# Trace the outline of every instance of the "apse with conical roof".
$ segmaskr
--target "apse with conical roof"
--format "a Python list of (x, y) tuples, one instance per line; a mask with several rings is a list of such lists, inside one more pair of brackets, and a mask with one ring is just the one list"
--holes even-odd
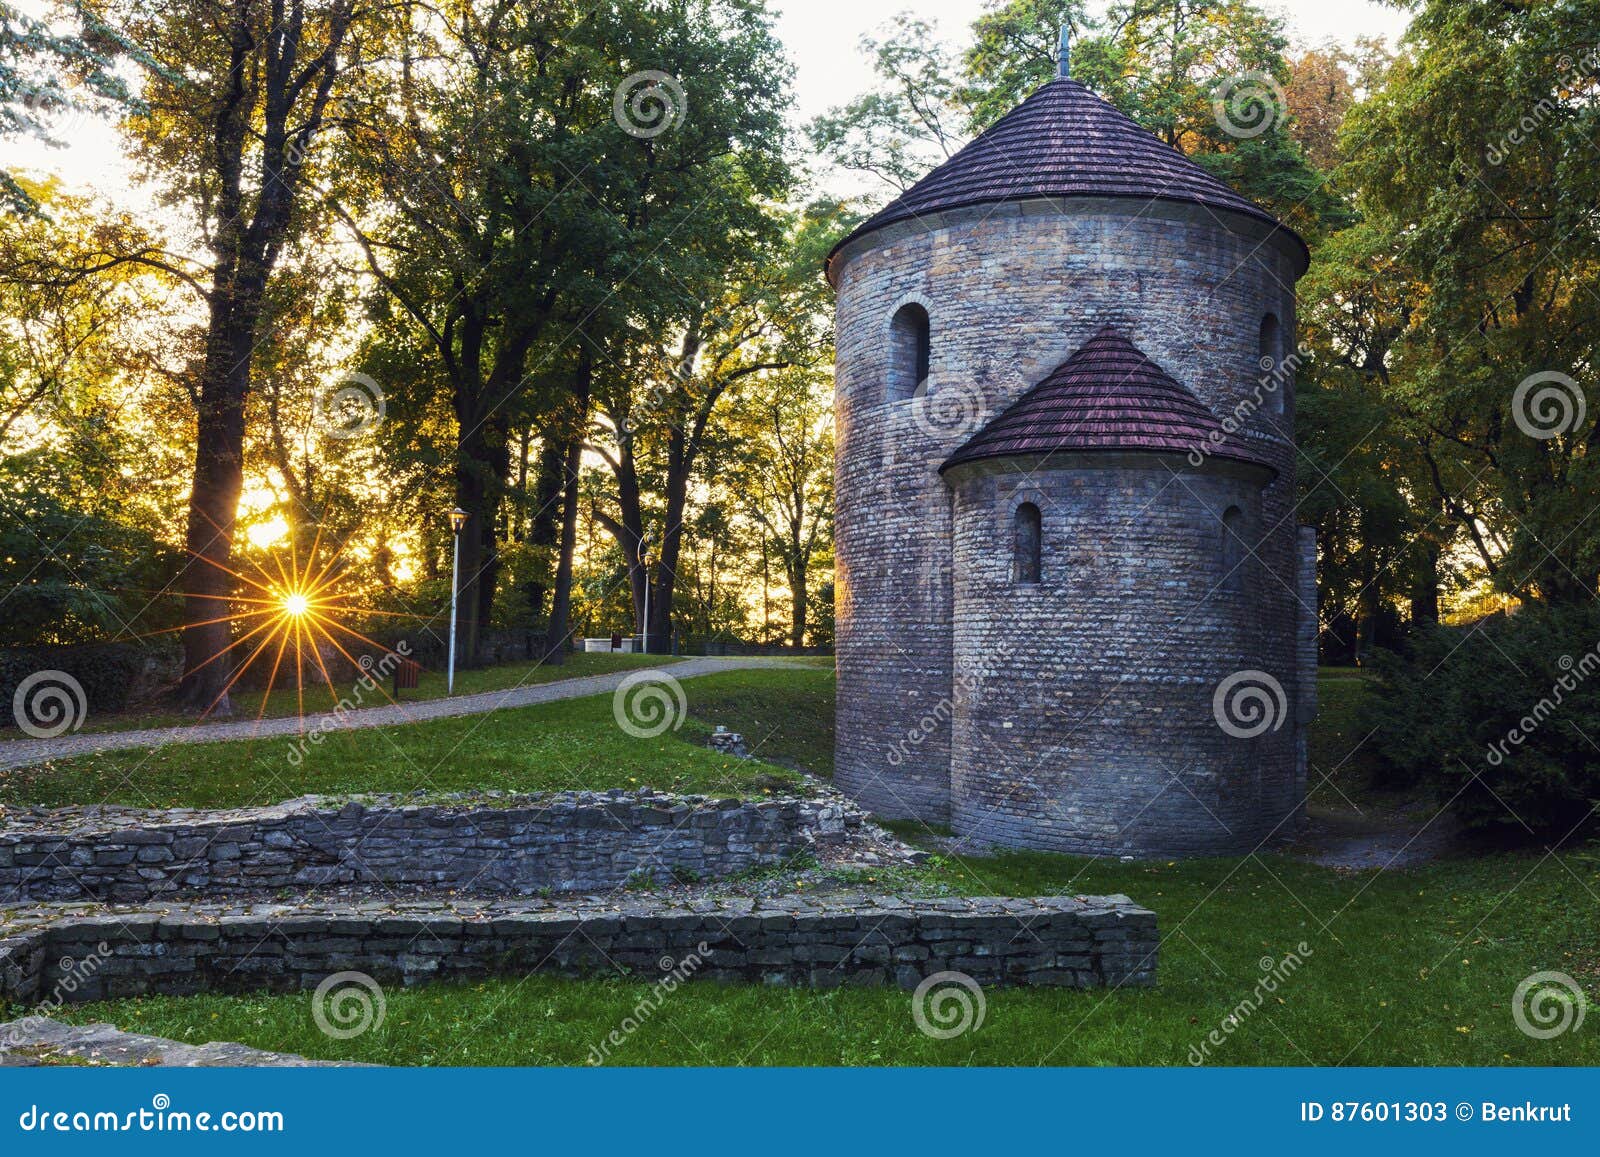
[[(839, 683), (836, 782), (881, 815), (944, 824), (978, 842), (1092, 854), (1183, 855), (1244, 849), (1295, 826), (1303, 803), (1305, 726), (1314, 707), (1315, 553), (1294, 523), (1294, 287), (1308, 256), (1299, 236), (1069, 76), (1057, 77), (855, 230), (828, 255), (827, 275), (837, 291), (836, 619)], [(1265, 725), (1247, 709), (1269, 703)]]

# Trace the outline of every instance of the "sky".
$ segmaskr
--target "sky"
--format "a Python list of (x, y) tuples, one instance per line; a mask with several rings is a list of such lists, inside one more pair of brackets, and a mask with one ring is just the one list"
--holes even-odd
[[(969, 25), (988, 5), (982, 0), (805, 0), (774, 0), (772, 7), (780, 13), (776, 30), (796, 66), (796, 101), (801, 118), (808, 119), (846, 101), (872, 84), (870, 63), (859, 51), (860, 37), (881, 27), (900, 11), (914, 9), (924, 20), (936, 24), (945, 39), (953, 43), (963, 43)], [(1311, 45), (1330, 38), (1351, 45), (1359, 35), (1379, 35), (1394, 43), (1407, 25), (1410, 15), (1371, 0), (1268, 0), (1262, 6), (1285, 16), (1287, 28), (1296, 41)], [(1091, 0), (1090, 8), (1097, 13), (1104, 10), (1104, 0)]]
[[(912, 7), (953, 43), (962, 43), (969, 25), (986, 8), (983, 0), (818, 0), (773, 0), (777, 32), (797, 70), (794, 81), (797, 120), (803, 122), (869, 88), (873, 79), (868, 59), (858, 50), (861, 36), (881, 28), (898, 12)], [(8, 167), (56, 172), (71, 186), (93, 188), (132, 208), (146, 201), (132, 186), (133, 171), (122, 156), (112, 126), (92, 119), (79, 119), (65, 127), (66, 148), (52, 148), (30, 140), (0, 142), (0, 154)], [(1270, 0), (1265, 6), (1284, 14), (1292, 38), (1308, 45), (1328, 39), (1349, 43), (1361, 35), (1382, 35), (1392, 43), (1404, 29), (1409, 16), (1374, 0)], [(25, 11), (38, 14), (44, 7), (42, 0), (12, 0)], [(1091, 0), (1092, 8), (1103, 9), (1104, 0)]]

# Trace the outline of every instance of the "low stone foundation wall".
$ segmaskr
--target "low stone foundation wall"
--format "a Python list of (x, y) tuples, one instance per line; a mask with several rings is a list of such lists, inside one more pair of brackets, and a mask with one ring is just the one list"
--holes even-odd
[(285, 906), (256, 905), (249, 911), (186, 910), (60, 917), (28, 934), (43, 963), (17, 970), (22, 985), (3, 995), (21, 1005), (142, 995), (313, 989), (335, 972), (360, 971), (383, 985), (546, 973), (567, 976), (629, 975), (648, 983), (663, 976), (826, 988), (846, 984), (915, 986), (933, 973), (958, 972), (985, 986), (1140, 986), (1154, 984), (1158, 941), (1155, 915), (1122, 896), (1021, 899), (979, 898), (908, 900), (884, 895), (847, 898), (699, 901), (686, 908), (519, 908), (513, 904), (430, 904), (396, 912), (355, 908), (308, 912)]
[(838, 803), (791, 799), (749, 801), (613, 791), (532, 796), (462, 797), (429, 804), (385, 797), (349, 801), (310, 796), (268, 808), (227, 811), (151, 811), (117, 808), (20, 809), (0, 819), (0, 902), (88, 899), (118, 903), (142, 903), (161, 896), (255, 892), (338, 884), (411, 885), (495, 895), (559, 891), (605, 891), (626, 883), (721, 878), (788, 861), (819, 843), (844, 839), (863, 822), (860, 813)]

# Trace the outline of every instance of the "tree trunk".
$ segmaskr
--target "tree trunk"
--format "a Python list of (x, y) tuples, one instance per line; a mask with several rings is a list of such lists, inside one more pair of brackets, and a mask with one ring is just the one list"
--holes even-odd
[(808, 616), (808, 593), (806, 569), (803, 563), (791, 568), (790, 581), (793, 603), (793, 611), (791, 629), (791, 644), (797, 650), (803, 648)]
[(1437, 543), (1428, 538), (1422, 538), (1417, 543), (1418, 565), (1413, 579), (1410, 597), (1411, 623), (1415, 626), (1437, 624), (1439, 617), (1439, 580), (1438, 575), (1439, 549)]
[[(564, 663), (570, 630), (571, 593), (580, 503), (580, 473), (588, 411), (590, 364), (586, 351), (581, 360), (578, 383), (575, 390), (576, 412), (573, 427), (566, 440), (559, 551), (553, 589), (551, 611), (545, 638), (544, 661), (556, 665)], [(559, 439), (547, 438), (547, 442), (556, 443)]]
[(236, 660), (225, 653), (231, 644), (228, 600), (236, 594), (230, 574), (231, 546), (237, 508), (242, 489), (245, 408), (259, 307), (249, 302), (239, 302), (226, 290), (231, 278), (220, 284), (213, 302), (197, 415), (195, 452), (186, 539), (187, 561), (183, 582), (186, 600), (183, 640), (185, 674), (179, 689), (184, 706), (214, 715), (230, 716), (229, 682)]
[[(560, 436), (554, 429), (546, 431), (542, 438), (534, 490), (533, 509), (527, 522), (525, 542), (539, 551), (541, 556), (559, 544), (564, 523), (564, 499), (572, 438)], [(549, 624), (545, 604), (550, 585), (542, 571), (523, 587), (530, 609), (530, 625)]]

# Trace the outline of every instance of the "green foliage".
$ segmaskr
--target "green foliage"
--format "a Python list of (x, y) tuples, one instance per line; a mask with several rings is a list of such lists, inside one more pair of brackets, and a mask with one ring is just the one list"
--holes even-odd
[(0, 645), (69, 644), (132, 634), (135, 620), (147, 627), (167, 616), (172, 609), (156, 601), (176, 570), (176, 555), (160, 547), (146, 532), (125, 525), (90, 506), (69, 505), (63, 498), (77, 489), (58, 459), (45, 450), (0, 458), (0, 614)]
[[(142, 106), (115, 70), (118, 57), (139, 55), (114, 27), (82, 8), (53, 14), (58, 19), (70, 14), (80, 25), (71, 31), (59, 31), (50, 24), (30, 17), (9, 4), (0, 1), (0, 139), (27, 134), (58, 145), (60, 115), (69, 112), (102, 112), (116, 108), (138, 109)], [(31, 190), (0, 168), (0, 208), (24, 215), (36, 214), (40, 207)]]
[[(86, 718), (124, 710), (148, 664), (158, 658), (151, 649), (137, 644), (121, 643), (71, 647), (0, 650), (0, 702), (7, 706), (0, 716), (0, 727), (11, 727), (18, 721), (11, 706), (19, 685), (30, 676), (43, 671), (64, 673), (83, 690)], [(60, 680), (49, 680), (52, 686), (59, 686)], [(54, 723), (53, 717), (42, 722)]]
[(1530, 607), (1513, 616), (1491, 618), (1467, 628), (1438, 627), (1417, 633), (1402, 656), (1386, 656), (1378, 666), (1383, 691), (1367, 698), (1375, 746), (1391, 783), (1431, 782), (1470, 826), (1565, 837), (1591, 816), (1600, 799), (1600, 607), (1592, 604), (1565, 608)]
[[(1590, 397), (1600, 338), (1600, 238), (1591, 215), (1600, 194), (1593, 139), (1600, 122), (1600, 75), (1593, 44), (1600, 6), (1589, 0), (1524, 5), (1433, 0), (1421, 7), (1383, 90), (1353, 109), (1340, 145), (1367, 229), (1377, 239), (1365, 268), (1355, 269), (1342, 290), (1353, 297), (1371, 282), (1400, 288), (1385, 325), (1397, 336), (1380, 344), (1370, 371), (1380, 375), (1384, 405), (1402, 425), (1425, 469), (1413, 475), (1501, 592), (1567, 603), (1592, 598), (1600, 568), (1600, 538), (1588, 516), (1600, 503), (1600, 474), (1590, 450), (1600, 436), (1600, 410)], [(1520, 384), (1544, 374), (1545, 396), (1534, 405), (1516, 402)]]

